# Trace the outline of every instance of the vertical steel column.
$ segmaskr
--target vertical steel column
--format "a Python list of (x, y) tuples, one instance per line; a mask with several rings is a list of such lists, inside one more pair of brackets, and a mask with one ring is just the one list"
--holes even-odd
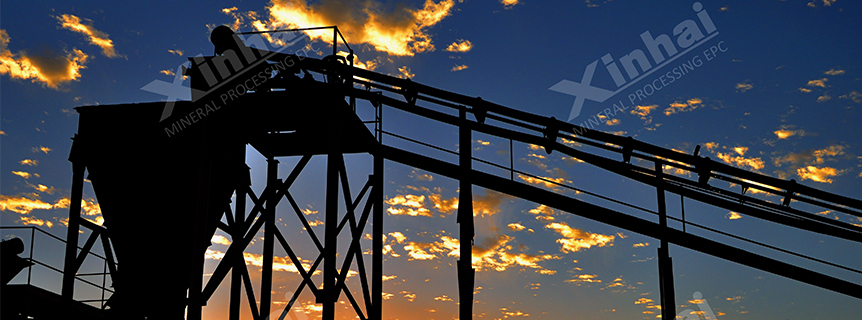
[[(676, 317), (673, 278), (672, 258), (669, 257), (667, 238), (663, 237), (660, 240), (660, 246), (658, 250), (659, 275), (662, 313), (662, 319), (672, 319)], [(667, 228), (667, 218), (665, 196), (665, 190), (660, 186), (664, 178), (661, 164), (657, 161), (655, 164), (656, 177), (659, 183), (657, 185), (657, 196), (659, 219), (663, 234)]]
[(203, 140), (203, 146), (200, 151), (200, 156), (203, 160), (200, 164), (197, 175), (196, 200), (193, 233), (192, 239), (190, 244), (191, 248), (191, 261), (189, 273), (189, 284), (187, 304), (187, 320), (200, 320), (202, 317), (202, 308), (204, 304), (204, 300), (202, 299), (203, 277), (205, 265), (205, 255), (203, 254), (209, 245), (209, 238), (206, 237), (208, 216), (210, 212), (210, 208), (208, 206), (210, 202), (211, 171), (212, 161), (208, 152), (212, 146), (205, 137)]
[(73, 300), (75, 276), (78, 268), (76, 260), (77, 256), (79, 224), (82, 195), (82, 191), (84, 180), (85, 166), (77, 159), (72, 159), (73, 175), (72, 187), (70, 196), (69, 215), (66, 243), (64, 269), (62, 284), (62, 297)]
[(278, 172), (278, 161), (272, 157), (268, 157), (267, 162), (267, 187), (270, 191), (267, 196), (266, 205), (266, 210), (264, 226), (264, 241), (261, 282), (260, 315), (263, 317), (269, 316), (271, 307), (272, 272), (273, 258), (274, 238), (275, 220), (277, 199), (275, 199), (276, 189), (275, 187), (279, 185), (277, 176)]
[[(237, 241), (237, 239), (242, 239), (245, 235), (245, 230), (242, 230), (243, 223), (245, 220), (245, 211), (246, 205), (247, 189), (250, 185), (250, 167), (244, 166), (246, 168), (238, 170), (244, 171), (239, 173), (242, 179), (236, 190), (236, 200), (234, 212), (234, 226), (230, 231), (233, 241)], [(229, 320), (240, 320), (242, 280), (242, 275), (239, 268), (243, 268), (245, 264), (243, 257), (238, 257), (233, 263), (231, 273), (230, 296)]]
[(373, 189), (368, 201), (374, 201), (373, 208), (372, 243), (372, 288), (371, 292), (372, 298), (372, 309), (369, 313), (369, 319), (378, 320), (382, 320), (383, 272), (383, 236), (384, 232), (383, 227), (383, 187), (384, 183), (383, 174), (383, 157), (379, 154), (375, 154), (373, 159), (374, 163), (373, 174), (374, 176)]
[(336, 263), (337, 241), (339, 176), (340, 158), (342, 156), (332, 149), (327, 156), (326, 197), (325, 227), (324, 254), (323, 286), (322, 297), (318, 302), (322, 304), (322, 319), (329, 320), (335, 318), (335, 297), (337, 297), (336, 278), (337, 274)]
[(459, 127), (459, 162), (460, 168), (459, 203), (457, 217), (457, 221), (460, 225), (460, 258), (457, 262), (459, 293), (459, 316), (460, 320), (472, 319), (473, 292), (475, 271), (472, 267), (472, 242), (475, 234), (473, 221), (472, 198), (472, 185), (469, 177), (471, 170), (472, 151), (471, 140), (471, 129), (466, 117), (466, 107), (461, 107), (460, 114), (461, 121)]

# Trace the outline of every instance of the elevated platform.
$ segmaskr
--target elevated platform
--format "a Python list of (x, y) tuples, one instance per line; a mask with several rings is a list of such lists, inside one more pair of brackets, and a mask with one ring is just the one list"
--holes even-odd
[(36, 320), (49, 319), (90, 319), (94, 320), (107, 319), (105, 311), (82, 302), (66, 299), (55, 293), (30, 285), (3, 285), (0, 290), (2, 296), (0, 308), (0, 317), (5, 320), (19, 320), (32, 319)]

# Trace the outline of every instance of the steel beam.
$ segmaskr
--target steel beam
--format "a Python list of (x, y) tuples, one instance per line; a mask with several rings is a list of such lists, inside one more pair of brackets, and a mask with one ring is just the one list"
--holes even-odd
[(334, 298), (337, 294), (336, 279), (337, 275), (336, 264), (337, 240), (339, 175), (340, 161), (341, 154), (336, 153), (333, 151), (327, 155), (327, 169), (325, 199), (326, 203), (324, 228), (325, 226), (323, 261), (323, 290), (322, 295), (318, 296), (317, 302), (322, 304), (322, 319), (327, 320), (335, 319), (335, 303)]
[[(658, 249), (658, 259), (662, 318), (667, 319), (675, 317), (676, 313), (672, 260), (669, 255), (667, 239), (663, 236), (660, 240), (660, 246)], [(656, 162), (655, 167), (656, 177), (657, 204), (659, 216), (659, 223), (661, 230), (667, 230), (667, 213), (666, 206), (665, 191), (659, 182), (664, 181), (662, 163)]]
[(472, 267), (472, 243), (475, 235), (472, 205), (472, 182), (470, 178), (472, 155), (471, 127), (466, 117), (466, 106), (460, 110), (461, 125), (459, 127), (459, 164), (458, 168), (459, 190), (459, 202), (457, 214), (457, 222), (460, 226), (460, 258), (457, 262), (459, 297), (459, 319), (472, 319), (473, 291), (474, 287), (475, 271)]
[[(469, 175), (473, 184), (489, 189), (519, 197), (525, 200), (543, 204), (556, 209), (572, 213), (589, 219), (624, 229), (650, 237), (658, 239), (666, 238), (669, 243), (771, 273), (853, 297), (862, 299), (862, 285), (857, 284), (753, 253), (748, 251), (671, 228), (663, 228), (654, 222), (629, 215), (613, 210), (528, 185), (474, 170)], [(443, 161), (387, 146), (382, 146), (384, 158), (458, 180), (462, 176), (459, 166)]]
[[(265, 316), (270, 315), (271, 301), (273, 253), (275, 236), (275, 224), (276, 206), (280, 199), (271, 194), (266, 201), (265, 213), (261, 217), (265, 219), (264, 226), (264, 236), (263, 253), (260, 300), (260, 315)], [(277, 178), (278, 172), (278, 161), (271, 157), (267, 161), (267, 186), (281, 185)], [(274, 195), (276, 188), (270, 188), (271, 191)]]
[[(69, 214), (66, 243), (64, 269), (62, 284), (62, 297), (73, 300), (75, 276), (78, 270), (78, 264), (76, 260), (77, 254), (78, 234), (80, 227), (80, 217), (82, 194), (84, 179), (85, 167), (81, 162), (76, 159), (72, 159), (73, 175), (72, 188), (70, 197)], [(73, 150), (75, 149), (73, 141)]]

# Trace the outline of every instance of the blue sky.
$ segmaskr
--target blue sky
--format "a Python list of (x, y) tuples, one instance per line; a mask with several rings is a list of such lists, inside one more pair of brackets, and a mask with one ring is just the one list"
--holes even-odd
[[(366, 68), (548, 117), (568, 120), (576, 97), (548, 89), (564, 80), (580, 83), (587, 67), (598, 60), (591, 86), (614, 91), (619, 87), (601, 57), (611, 55), (628, 87), (603, 102), (586, 100), (572, 124), (595, 123), (594, 128), (688, 153), (701, 144), (701, 154), (734, 166), (855, 198), (862, 198), (862, 155), (857, 124), (862, 118), (861, 5), (848, 1), (701, 1), (702, 13), (708, 15), (716, 29), (710, 33), (694, 2), (576, 1), (572, 2), (510, 1), (308, 1), (131, 2), (4, 2), (0, 14), (0, 222), (4, 226), (34, 225), (65, 238), (63, 199), (70, 195), (71, 165), (67, 159), (78, 120), (74, 106), (159, 101), (166, 97), (140, 89), (154, 80), (173, 81), (172, 72), (190, 56), (213, 54), (208, 31), (222, 23), (243, 31), (253, 31), (257, 21), (265, 28), (306, 27), (337, 24)], [(478, 268), (476, 318), (605, 319), (656, 319), (659, 301), (656, 252), (658, 240), (475, 187), (477, 246), (487, 251), (473, 262)], [(449, 254), (459, 231), (451, 206), (458, 193), (458, 181), (387, 161), (385, 187), (387, 244), (385, 293), (384, 316), (388, 319), (457, 319), (456, 258)], [(677, 310), (701, 310), (691, 295), (698, 291), (720, 319), (783, 319), (850, 318), (862, 312), (859, 300), (671, 245), (676, 280)], [(859, 244), (788, 228), (690, 201), (684, 206), (688, 219), (793, 251), (860, 269)], [(620, 200), (655, 208), (655, 190), (555, 153), (548, 155), (540, 147), (515, 143), (512, 152), (515, 168)], [(386, 114), (384, 128), (456, 151), (458, 130), (394, 111)], [(314, 159), (298, 181), (309, 186), (298, 191), (310, 220), (322, 220), (323, 193), (318, 190), (325, 160)], [(474, 156), (508, 165), (509, 141), (475, 133)], [(647, 31), (651, 36), (668, 35), (680, 53), (663, 57), (673, 61), (660, 68), (640, 37)], [(819, 266), (721, 238), (713, 238), (860, 284), (861, 275)], [(689, 20), (708, 38), (686, 54), (673, 29)], [(294, 271), (275, 271), (276, 305), (300, 278)], [(637, 74), (651, 73), (641, 79), (627, 72), (622, 57), (643, 51), (651, 67), (638, 66)], [(256, 181), (264, 181), (265, 161), (250, 147), (247, 158)], [(226, 303), (212, 303), (203, 310), (208, 319), (226, 319)], [(284, 212), (283, 232), (299, 242), (305, 235)], [(90, 219), (99, 218), (96, 195), (84, 184)], [(845, 223), (862, 224), (857, 217), (819, 211), (814, 212)], [(367, 170), (368, 158), (347, 157), (349, 170)], [(668, 194), (669, 214), (679, 216), (679, 196)], [(300, 298), (310, 319), (317, 315), (309, 294)], [(656, 88), (684, 63), (695, 67)], [(297, 159), (281, 159), (280, 173), (284, 177)], [(249, 247), (247, 261), (253, 265), (261, 246)], [(556, 190), (586, 201), (602, 203), (579, 193)], [(228, 247), (215, 241), (212, 258)], [(313, 40), (310, 48), (329, 48), (322, 40)], [(226, 302), (226, 290), (220, 290), (213, 299)], [(251, 265), (252, 277), (259, 282), (259, 269)], [(781, 201), (777, 196), (755, 195), (769, 201)], [(620, 112), (602, 113), (617, 104)]]

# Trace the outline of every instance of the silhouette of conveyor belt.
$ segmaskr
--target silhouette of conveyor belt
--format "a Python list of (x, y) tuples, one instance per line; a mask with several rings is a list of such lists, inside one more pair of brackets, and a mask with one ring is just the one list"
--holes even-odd
[[(377, 106), (384, 105), (428, 119), (505, 139), (542, 146), (549, 153), (558, 152), (627, 178), (704, 203), (795, 228), (856, 242), (862, 242), (862, 228), (846, 222), (834, 220), (791, 206), (791, 202), (799, 202), (862, 218), (862, 201), (799, 184), (794, 180), (784, 180), (745, 170), (698, 155), (700, 145), (692, 155), (661, 147), (627, 137), (623, 137), (510, 108), (475, 97), (471, 97), (391, 76), (347, 65), (344, 61), (307, 58), (300, 63), (301, 68), (325, 74), (335, 93), (355, 99), (366, 100)], [(672, 228), (530, 185), (476, 170), (469, 170), (471, 183), (655, 238), (666, 240), (674, 244), (857, 298), (862, 298), (862, 286)], [(384, 144), (377, 151), (387, 159), (456, 179), (463, 177), (457, 164), (432, 158)], [(693, 173), (687, 177), (660, 172), (637, 164), (644, 161)], [(750, 189), (782, 197), (781, 203), (774, 203), (745, 194)], [(447, 108), (473, 117), (461, 117), (439, 110)], [(446, 149), (433, 143), (419, 142), (436, 149)], [(716, 180), (725, 182), (729, 187), (709, 183)], [(372, 92), (372, 88), (386, 93)], [(854, 269), (838, 266), (857, 273)]]

